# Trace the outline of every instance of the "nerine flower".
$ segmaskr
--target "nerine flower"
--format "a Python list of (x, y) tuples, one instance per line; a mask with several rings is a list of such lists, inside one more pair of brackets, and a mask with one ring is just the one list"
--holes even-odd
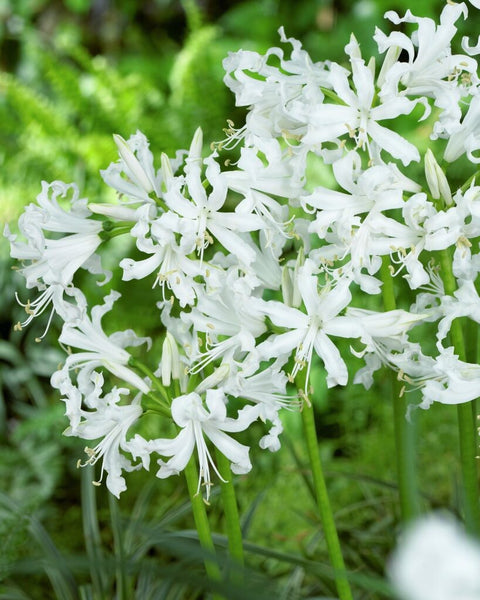
[(232, 271), (229, 276), (222, 280), (218, 289), (209, 293), (200, 295), (196, 305), (190, 313), (182, 313), (181, 318), (186, 322), (191, 323), (196, 332), (202, 332), (206, 334), (206, 346), (204, 351), (196, 357), (198, 361), (189, 371), (195, 374), (214, 360), (227, 357), (232, 360), (254, 350), (255, 344), (255, 339), (266, 331), (263, 314), (249, 295), (250, 290), (246, 288), (243, 281)]
[[(68, 373), (73, 370), (78, 370), (77, 380), (83, 389), (90, 389), (91, 373), (98, 367), (104, 367), (113, 374), (145, 394), (149, 391), (149, 387), (144, 380), (127, 366), (131, 355), (125, 350), (125, 346), (136, 346), (146, 342), (150, 343), (149, 338), (140, 338), (131, 330), (119, 331), (108, 336), (104, 333), (101, 322), (103, 316), (112, 308), (113, 304), (120, 296), (119, 292), (113, 291), (104, 298), (104, 304), (93, 307), (91, 313), (91, 320), (86, 314), (73, 323), (65, 323), (58, 341), (65, 346), (77, 349), (81, 352), (69, 353), (61, 372), (65, 377), (69, 377)], [(61, 376), (57, 373), (56, 380), (58, 381)]]
[(149, 194), (153, 192), (160, 197), (161, 176), (156, 174), (153, 164), (153, 156), (150, 150), (148, 140), (139, 130), (126, 141), (119, 135), (114, 135), (114, 139), (117, 146), (120, 158), (117, 162), (111, 163), (107, 169), (100, 171), (105, 183), (115, 189), (120, 194), (127, 197), (129, 202), (140, 202), (154, 203)]
[[(241, 50), (229, 54), (222, 64), (226, 74), (224, 81), (236, 96), (236, 106), (250, 106), (246, 121), (246, 125), (237, 131), (231, 128), (226, 146), (233, 145), (245, 135), (246, 145), (257, 145), (260, 140), (267, 140), (273, 137), (282, 137), (287, 140), (296, 139), (306, 132), (306, 121), (303, 113), (300, 117), (298, 108), (322, 102), (324, 96), (321, 87), (331, 87), (328, 77), (328, 62), (313, 62), (307, 52), (301, 48), (301, 42), (292, 38), (286, 38), (283, 26), (279, 31), (281, 41), (292, 45), (291, 57), (287, 58), (281, 48), (270, 48), (263, 57), (254, 51)], [(279, 65), (271, 64), (278, 61)]]
[(205, 159), (206, 169), (205, 176), (212, 188), (209, 194), (202, 183), (202, 161), (201, 157), (202, 143), (202, 133), (200, 127), (195, 133), (186, 162), (185, 171), (185, 177), (168, 177), (165, 182), (167, 189), (164, 195), (165, 201), (170, 210), (181, 217), (182, 229), (179, 233), (185, 234), (185, 228), (190, 228), (194, 245), (191, 250), (197, 249), (201, 259), (203, 259), (204, 250), (216, 239), (223, 247), (246, 262), (251, 262), (255, 259), (255, 255), (250, 248), (236, 232), (256, 231), (263, 228), (264, 220), (256, 214), (235, 212), (229, 212), (222, 210), (225, 203), (228, 189), (226, 179), (215, 159), (216, 153)]
[(473, 163), (480, 163), (480, 158), (472, 153), (480, 150), (480, 95), (475, 95), (471, 101), (468, 110), (463, 119), (454, 130), (449, 138), (444, 154), (444, 159), (449, 162), (453, 162), (463, 154), (466, 153), (469, 160)]
[(222, 390), (209, 389), (206, 393), (205, 407), (200, 395), (195, 392), (177, 397), (172, 402), (171, 409), (173, 420), (182, 429), (174, 439), (158, 439), (150, 442), (149, 449), (163, 456), (172, 457), (166, 462), (161, 459), (158, 462), (160, 468), (156, 476), (163, 478), (180, 473), (187, 464), (196, 448), (199, 464), (198, 494), (202, 481), (206, 488), (206, 500), (209, 500), (211, 483), (210, 466), (222, 480), (208, 448), (205, 437), (222, 452), (231, 463), (232, 471), (237, 474), (247, 473), (252, 467), (249, 457), (249, 448), (233, 439), (228, 433), (243, 431), (258, 418), (258, 409), (253, 406), (248, 406), (239, 411), (236, 420), (226, 416), (225, 396)]
[(306, 108), (308, 112), (308, 131), (302, 139), (303, 143), (312, 145), (334, 140), (346, 134), (355, 139), (357, 147), (367, 150), (370, 156), (374, 155), (370, 147), (371, 140), (380, 148), (390, 153), (393, 157), (401, 159), (404, 165), (408, 165), (411, 161), (418, 161), (420, 157), (417, 148), (397, 133), (379, 124), (378, 121), (393, 119), (402, 114), (410, 114), (417, 102), (398, 96), (374, 107), (375, 88), (373, 74), (360, 55), (358, 43), (352, 35), (352, 39), (346, 49), (350, 56), (352, 75), (355, 91), (351, 89), (347, 74), (344, 69), (333, 63), (330, 68), (330, 79), (332, 88), (343, 103), (318, 103)]
[(329, 387), (346, 384), (348, 377), (347, 367), (337, 348), (329, 336), (351, 337), (351, 330), (346, 320), (338, 320), (338, 314), (351, 302), (350, 281), (346, 277), (333, 284), (327, 285), (319, 291), (317, 277), (313, 274), (314, 264), (309, 260), (299, 269), (298, 280), (298, 287), (305, 307), (304, 311), (293, 307), (287, 306), (277, 301), (258, 301), (259, 308), (271, 319), (274, 324), (290, 331), (271, 336), (256, 348), (259, 353), (265, 360), (295, 351), (295, 364), (290, 376), (292, 381), (301, 369), (307, 367), (306, 380), (308, 385), (313, 350), (323, 360), (327, 373), (327, 383)]
[(453, 37), (457, 30), (454, 24), (461, 15), (466, 16), (467, 12), (465, 4), (447, 3), (442, 12), (438, 27), (432, 19), (413, 16), (409, 9), (402, 19), (393, 11), (388, 11), (384, 16), (395, 24), (406, 23), (416, 23), (419, 27), (411, 38), (404, 33), (396, 31), (387, 36), (377, 28), (374, 38), (378, 42), (380, 53), (389, 48), (396, 47), (406, 52), (408, 60), (396, 61), (387, 71), (380, 95), (385, 102), (399, 96), (422, 96), (434, 99), (435, 105), (442, 109), (439, 120), (434, 127), (434, 137), (450, 135), (461, 117), (459, 102), (462, 96), (468, 95), (469, 86), (463, 85), (463, 80), (459, 80), (461, 75), (468, 74), (471, 81), (476, 79), (477, 62), (466, 55), (453, 55), (450, 46)]
[(130, 394), (127, 389), (115, 387), (103, 397), (99, 395), (96, 399), (94, 410), (80, 410), (80, 421), (73, 424), (65, 430), (64, 434), (68, 436), (75, 436), (90, 440), (96, 440), (102, 438), (94, 448), (84, 448), (89, 458), (84, 462), (78, 461), (78, 466), (92, 465), (102, 458), (102, 467), (99, 481), (94, 483), (99, 484), (103, 477), (103, 471), (107, 472), (106, 484), (111, 493), (118, 497), (126, 488), (125, 479), (121, 476), (122, 470), (130, 471), (136, 468), (120, 450), (128, 451), (127, 438), (128, 430), (138, 419), (142, 413), (139, 394), (130, 404), (120, 404), (121, 397)]
[[(37, 197), (37, 202), (29, 204), (19, 219), (19, 229), (26, 242), (19, 241), (6, 224), (4, 233), (11, 245), (11, 256), (22, 262), (22, 266), (17, 270), (25, 277), (27, 288), (36, 288), (40, 293), (37, 298), (24, 304), (28, 317), (20, 326), (28, 325), (33, 318), (43, 313), (49, 306), (53, 305), (51, 316), (55, 310), (66, 320), (73, 318), (85, 308), (86, 303), (82, 292), (72, 285), (73, 277), (80, 267), (95, 273), (103, 273), (108, 281), (109, 274), (102, 270), (99, 258), (95, 253), (101, 242), (102, 223), (89, 218), (92, 214), (87, 207), (87, 200), (79, 197), (78, 187), (74, 184), (68, 184), (58, 181), (50, 183), (42, 182), (42, 191)], [(68, 202), (70, 210), (65, 210), (59, 203), (59, 199), (69, 196)], [(74, 300), (74, 304), (64, 301), (64, 293)], [(63, 237), (49, 238), (50, 233), (56, 234), (63, 233)]]
[[(151, 218), (149, 205), (144, 205), (137, 210), (138, 220), (131, 231), (131, 235), (137, 238), (137, 248), (142, 252), (151, 256), (137, 261), (126, 257), (120, 261), (120, 266), (123, 270), (123, 280), (142, 279), (156, 271), (156, 276), (151, 287), (160, 286), (165, 299), (165, 286), (172, 291), (182, 307), (193, 303), (196, 295), (194, 277), (203, 272), (198, 263), (187, 256), (194, 246), (194, 238), (186, 225), (179, 216), (172, 212), (164, 213), (156, 218)], [(181, 241), (177, 241), (175, 232), (181, 232)]]

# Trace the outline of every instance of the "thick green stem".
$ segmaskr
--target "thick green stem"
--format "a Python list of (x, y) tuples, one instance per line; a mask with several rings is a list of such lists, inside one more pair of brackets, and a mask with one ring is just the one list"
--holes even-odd
[(232, 558), (240, 565), (244, 564), (243, 542), (235, 490), (229, 460), (217, 449), (216, 454), (217, 466), (220, 474), (224, 480), (221, 484), (221, 494), (225, 517), (229, 551)]
[(208, 578), (212, 581), (218, 581), (220, 578), (220, 572), (218, 564), (214, 559), (215, 551), (204, 501), (202, 495), (197, 492), (198, 484), (198, 473), (195, 458), (192, 456), (184, 471), (191, 501), (195, 524), (201, 546), (211, 557), (205, 558), (205, 567)]
[[(403, 394), (402, 385), (394, 371), (390, 371), (394, 419), (394, 432), (396, 452), (396, 468), (402, 521), (407, 522), (419, 515), (419, 499), (415, 460), (415, 427), (413, 422), (408, 422), (406, 418), (407, 408), (407, 403)], [(393, 282), (393, 277), (390, 271), (390, 263), (389, 258), (385, 256), (382, 260), (381, 274), (383, 283), (382, 288), (383, 303), (386, 311), (396, 310), (396, 301)]]
[(352, 600), (352, 595), (349, 583), (345, 573), (345, 567), (340, 545), (326, 486), (319, 454), (318, 443), (315, 427), (313, 407), (305, 402), (302, 411), (302, 415), (305, 437), (309, 456), (317, 502), (331, 564), (335, 570), (335, 579), (337, 590), (340, 600)]
[[(480, 518), (479, 489), (476, 457), (477, 451), (477, 435), (475, 417), (475, 401), (459, 404), (457, 408), (463, 495), (463, 499), (466, 528), (470, 533), (480, 536)], [(441, 272), (446, 294), (452, 295), (458, 288), (452, 269), (452, 262), (448, 249), (440, 252), (441, 264)], [(462, 361), (466, 361), (466, 352), (461, 322), (457, 319), (451, 323), (450, 336), (455, 352)]]

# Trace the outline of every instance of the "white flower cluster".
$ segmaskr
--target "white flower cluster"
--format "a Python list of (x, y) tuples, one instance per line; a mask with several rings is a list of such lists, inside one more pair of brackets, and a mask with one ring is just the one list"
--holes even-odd
[[(460, 189), (453, 189), (431, 149), (422, 157), (416, 145), (394, 129), (402, 114), (423, 120), (445, 165), (459, 159), (468, 166), (480, 162), (480, 84), (475, 56), (480, 48), (462, 40), (463, 54), (451, 53), (456, 20), (467, 17), (467, 6), (447, 3), (437, 26), (431, 19), (388, 12), (385, 17), (394, 24), (411, 27), (412, 33), (376, 31), (374, 38), (384, 59), (378, 70), (373, 59), (366, 62), (353, 35), (346, 47), (349, 68), (329, 61), (314, 63), (298, 41), (279, 34), (291, 52), (272, 47), (265, 55), (241, 50), (224, 59), (225, 82), (235, 95), (237, 105), (249, 107), (245, 125), (236, 130), (230, 122), (226, 138), (204, 159), (202, 130), (196, 131), (189, 149), (155, 163), (146, 137), (138, 131), (127, 140), (114, 135), (120, 158), (101, 173), (104, 181), (118, 192), (118, 204), (90, 204), (80, 198), (76, 184), (44, 183), (36, 204), (28, 205), (18, 224), (24, 242), (6, 228), (13, 257), (20, 260), (28, 288), (38, 290), (38, 297), (24, 305), (28, 316), (20, 328), (48, 309), (65, 321), (59, 342), (69, 351), (63, 367), (52, 376), (52, 385), (61, 391), (70, 425), (65, 433), (100, 442), (87, 452), (89, 464), (102, 459), (109, 490), (117, 496), (127, 487), (121, 471), (148, 466), (154, 454), (161, 478), (181, 472), (196, 451), (207, 500), (211, 484), (212, 444), (229, 459), (235, 473), (250, 471), (249, 448), (232, 437), (260, 419), (267, 426), (259, 445), (272, 451), (280, 448), (281, 410), (299, 408), (310, 392), (309, 377), (314, 356), (323, 361), (328, 387), (347, 384), (349, 376), (338, 338), (352, 340), (352, 353), (365, 363), (352, 380), (370, 387), (373, 373), (383, 365), (395, 370), (404, 381), (422, 389), (424, 409), (434, 401), (461, 404), (477, 396), (480, 389), (480, 366), (462, 361), (447, 340), (452, 320), (463, 316), (480, 323), (480, 300), (475, 284), (480, 267), (480, 189), (470, 168)], [(106, 240), (121, 233), (132, 236), (142, 259), (125, 257), (118, 263), (126, 282), (148, 278), (165, 333), (161, 358), (148, 352), (150, 341), (129, 330), (106, 335), (100, 321), (120, 294), (112, 289), (102, 305), (89, 309), (84, 293), (74, 285), (79, 268), (102, 274), (97, 248)], [(393, 263), (389, 277), (397, 277), (415, 300), (408, 310), (370, 310), (382, 289), (381, 267), (386, 258)], [(437, 329), (433, 355), (408, 337), (410, 329), (426, 324)], [(446, 252), (456, 284), (455, 294), (446, 294), (437, 267)], [(330, 170), (335, 181), (333, 186), (317, 185), (317, 170)], [(125, 349), (147, 343), (141, 362)], [(103, 387), (108, 373), (127, 387)], [(424, 160), (425, 169), (414, 168), (407, 177), (406, 166)], [(153, 440), (144, 432), (159, 431)], [(237, 160), (227, 159), (235, 148)]]

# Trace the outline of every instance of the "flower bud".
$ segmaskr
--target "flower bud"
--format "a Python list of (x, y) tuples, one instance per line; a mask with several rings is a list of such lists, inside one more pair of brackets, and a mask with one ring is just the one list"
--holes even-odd
[(430, 149), (428, 149), (425, 155), (425, 174), (428, 186), (429, 186), (432, 197), (437, 200), (442, 198), (447, 206), (450, 206), (453, 202), (449, 184), (444, 172), (443, 172)]
[(170, 386), (171, 379), (180, 379), (181, 371), (181, 364), (177, 344), (173, 336), (167, 331), (162, 347), (161, 374), (162, 384), (167, 387)]
[(199, 160), (201, 159), (203, 144), (203, 133), (201, 127), (198, 127), (195, 132), (191, 143), (189, 151), (188, 160)]
[(390, 46), (388, 49), (377, 79), (377, 86), (381, 88), (385, 82), (387, 72), (389, 71), (392, 66), (396, 63), (401, 51), (401, 48), (397, 46)]
[(282, 270), (282, 279), (281, 286), (284, 303), (289, 306), (298, 308), (301, 304), (302, 300), (298, 284), (298, 271), (305, 261), (303, 249), (302, 247), (298, 253), (294, 269), (292, 270), (285, 266)]
[(128, 207), (119, 205), (103, 203), (89, 203), (88, 208), (92, 213), (102, 215), (121, 221), (137, 221), (136, 210)]
[(155, 190), (152, 182), (145, 171), (145, 170), (125, 140), (119, 134), (114, 134), (113, 137), (118, 149), (119, 154), (126, 166), (133, 181), (138, 185), (148, 194)]
[(209, 389), (214, 388), (223, 381), (228, 375), (230, 371), (230, 368), (228, 364), (223, 364), (215, 370), (211, 375), (206, 378), (196, 387), (195, 391), (197, 394), (201, 394)]

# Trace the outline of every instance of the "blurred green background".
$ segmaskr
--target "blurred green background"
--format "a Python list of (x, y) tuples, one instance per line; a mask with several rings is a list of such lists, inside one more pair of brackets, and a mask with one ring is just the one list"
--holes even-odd
[[(379, 0), (339, 1), (317, 0), (184, 1), (84, 0), (0, 0), (0, 223), (15, 221), (24, 205), (35, 200), (42, 180), (75, 181), (90, 201), (102, 202), (109, 193), (98, 173), (117, 157), (111, 134), (118, 133), (127, 138), (139, 128), (149, 139), (155, 156), (188, 147), (194, 130), (201, 124), (206, 142), (222, 139), (227, 118), (242, 124), (245, 112), (234, 107), (233, 97), (223, 84), (222, 58), (240, 48), (262, 51), (279, 43), (277, 29), (284, 24), (287, 36), (299, 38), (314, 60), (345, 61), (343, 49), (353, 30), (366, 58), (375, 53), (374, 26), (390, 29), (381, 15), (390, 9), (438, 18), (444, 2), (434, 0)], [(34, 344), (40, 324), (14, 334), (11, 326), (23, 316), (13, 297), (16, 289), (24, 298), (24, 283), (12, 274), (6, 241), (0, 241), (0, 548), (0, 598), (112, 598), (123, 586), (107, 556), (118, 556), (121, 540), (133, 566), (129, 590), (137, 589), (137, 598), (193, 598), (200, 585), (194, 578), (196, 564), (189, 547), (188, 579), (183, 545), (175, 555), (170, 532), (192, 527), (183, 479), (156, 480), (152, 473), (131, 473), (127, 491), (118, 504), (103, 489), (90, 486), (92, 475), (74, 468), (84, 445), (60, 434), (66, 423), (57, 395), (49, 389), (49, 376), (64, 355), (55, 349), (55, 326), (44, 344)], [(389, 396), (388, 381), (381, 379), (370, 395), (357, 386), (326, 392), (320, 367), (312, 372), (319, 409), (318, 431), (348, 568), (379, 580), (393, 542), (398, 515), (395, 484), (393, 434), (390, 403), (378, 400)], [(249, 562), (270, 581), (282, 582), (284, 599), (333, 596), (332, 573), (312, 571), (311, 561), (320, 566), (326, 563), (325, 546), (312, 498), (298, 414), (287, 414), (283, 448), (275, 456), (252, 447), (253, 472), (238, 480), (240, 507), (247, 538), (267, 553), (253, 550)], [(420, 470), (429, 468), (423, 479), (426, 506), (456, 504), (451, 492), (456, 452), (454, 417), (447, 407), (435, 407), (421, 416)], [(142, 571), (143, 589), (138, 582), (142, 560), (151, 557), (158, 568), (171, 566), (171, 575)], [(223, 531), (219, 503), (214, 495), (210, 511), (213, 529)], [(355, 598), (386, 598), (359, 583)], [(63, 564), (64, 556), (84, 557), (75, 566)], [(129, 307), (116, 325), (125, 327), (132, 315)], [(145, 326), (139, 311), (130, 327)], [(478, 18), (467, 31), (479, 31)], [(97, 510), (98, 523), (87, 520)], [(262, 433), (252, 432), (252, 445)]]

